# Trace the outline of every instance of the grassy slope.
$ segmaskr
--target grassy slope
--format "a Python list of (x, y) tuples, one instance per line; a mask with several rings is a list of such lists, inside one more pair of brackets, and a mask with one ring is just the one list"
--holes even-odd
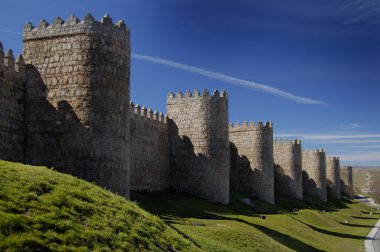
[[(379, 217), (378, 213), (369, 218), (367, 207), (347, 200), (334, 204), (323, 204), (315, 200), (311, 203), (279, 198), (278, 206), (272, 206), (260, 201), (255, 200), (256, 206), (252, 208), (239, 202), (240, 195), (233, 195), (229, 206), (213, 204), (189, 195), (172, 192), (146, 193), (132, 193), (132, 199), (138, 201), (140, 206), (150, 212), (158, 215), (178, 232), (167, 226), (160, 219), (149, 214), (131, 202), (87, 182), (41, 167), (33, 167), (10, 162), (0, 161), (0, 251), (8, 249), (19, 251), (28, 251), (38, 247), (44, 250), (136, 250), (140, 251), (147, 250), (162, 251), (172, 248), (182, 251), (194, 251), (200, 248), (209, 251), (285, 251), (290, 250), (307, 251), (318, 250), (341, 251), (361, 251), (364, 237)], [(266, 214), (267, 220), (261, 220), (257, 217), (261, 214)], [(294, 214), (290, 210), (294, 208), (302, 209)], [(346, 219), (350, 224), (345, 224)]]
[[(291, 250), (304, 251), (316, 251), (320, 250), (333, 251), (363, 251), (363, 242), (367, 234), (380, 216), (375, 213), (371, 218), (368, 214), (369, 208), (361, 204), (350, 201), (346, 199), (341, 202), (324, 204), (314, 199), (313, 203), (282, 198), (278, 198), (278, 206), (272, 206), (261, 201), (255, 200), (256, 207), (247, 206), (239, 202), (240, 195), (232, 195), (232, 203), (228, 206), (210, 203), (188, 195), (173, 192), (141, 193), (134, 192), (131, 199), (137, 201), (141, 207), (160, 216), (164, 220), (192, 240), (202, 248), (209, 251), (287, 251)], [(265, 214), (267, 220), (261, 220), (257, 217), (261, 214)], [(295, 208), (301, 209), (294, 213), (290, 210)]]
[(139, 208), (135, 204), (90, 183), (41, 167), (34, 167), (10, 162), (0, 161), (0, 251), (29, 251), (37, 248), (41, 251), (57, 250), (66, 251), (108, 250), (133, 251), (151, 250), (158, 251), (166, 251), (171, 248), (183, 251), (193, 251), (197, 249), (192, 242), (184, 238), (158, 218)]

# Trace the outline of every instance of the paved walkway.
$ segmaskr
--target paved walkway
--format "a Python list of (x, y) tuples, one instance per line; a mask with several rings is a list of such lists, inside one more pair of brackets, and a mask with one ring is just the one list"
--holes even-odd
[[(379, 220), (375, 226), (370, 232), (367, 236), (367, 237), (364, 243), (366, 252), (380, 252), (380, 218)], [(357, 201), (375, 208), (379, 207), (378, 206), (374, 201), (372, 198), (368, 198), (362, 195), (358, 195), (355, 197)], [(374, 212), (376, 212), (376, 209), (374, 209)]]

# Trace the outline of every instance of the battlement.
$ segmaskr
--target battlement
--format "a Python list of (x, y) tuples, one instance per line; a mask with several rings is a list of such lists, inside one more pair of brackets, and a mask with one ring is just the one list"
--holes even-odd
[[(184, 94), (180, 91), (178, 91), (175, 95), (173, 92), (169, 92), (169, 93), (167, 96), (168, 99), (185, 98), (207, 97), (210, 97), (210, 94), (208, 90), (206, 89), (203, 90), (202, 95), (197, 88), (196, 88), (192, 94), (189, 90), (184, 93), (186, 94)], [(228, 99), (228, 94), (227, 92), (223, 90), (220, 93), (218, 90), (214, 90), (214, 91), (211, 96), (212, 97), (218, 97)]]
[(337, 156), (328, 156), (330, 157), (326, 157), (329, 159), (335, 161), (339, 161), (339, 157)]
[(21, 78), (21, 80), (25, 80), (25, 62), (23, 57), (20, 53), (15, 60), (13, 52), (11, 49), (8, 49), (6, 53), (4, 55), (4, 50), (1, 41), (0, 42), (0, 71), (3, 72), (2, 70), (4, 70), (4, 72), (5, 73), (0, 75), (0, 77), (8, 78), (7, 77), (7, 75), (15, 75)]
[(161, 111), (160, 114), (157, 110), (153, 111), (151, 108), (147, 108), (144, 106), (142, 106), (142, 107), (138, 104), (135, 105), (131, 100), (130, 105), (130, 112), (134, 114), (140, 116), (145, 119), (153, 120), (162, 123), (167, 124), (169, 121), (168, 115), (164, 115)]
[(303, 153), (308, 154), (314, 154), (321, 153), (325, 153), (325, 151), (322, 147), (322, 149), (307, 150), (303, 150)]
[(248, 121), (244, 121), (240, 124), (239, 122), (234, 124), (229, 124), (229, 130), (230, 132), (241, 131), (245, 131), (263, 129), (272, 129), (273, 127), (273, 126), (272, 122), (265, 122), (265, 124), (261, 121), (258, 122), (257, 125), (252, 120), (248, 125)]
[(36, 28), (32, 23), (28, 22), (24, 25), (23, 36), (24, 41), (54, 37), (61, 37), (70, 35), (94, 33), (101, 34), (105, 31), (111, 33), (107, 35), (112, 35), (118, 31), (125, 32), (129, 32), (129, 28), (128, 28), (123, 20), (120, 20), (113, 24), (112, 18), (107, 14), (102, 17), (100, 21), (96, 21), (91, 14), (87, 14), (82, 20), (79, 19), (73, 15), (72, 15), (65, 21), (59, 17), (55, 18), (50, 25), (46, 20), (42, 19)]
[(289, 140), (291, 139), (274, 139), (274, 145), (301, 145), (301, 140), (299, 139)]

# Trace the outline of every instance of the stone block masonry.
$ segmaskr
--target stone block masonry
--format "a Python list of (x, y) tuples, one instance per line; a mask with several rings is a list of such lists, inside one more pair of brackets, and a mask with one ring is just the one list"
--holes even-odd
[(340, 200), (341, 198), (340, 185), (340, 162), (338, 157), (327, 157), (326, 162), (326, 172), (327, 186), (327, 190), (328, 196), (336, 200)]
[(71, 15), (65, 22), (58, 16), (51, 25), (43, 19), (35, 29), (31, 23), (26, 23), (23, 34), (23, 51), (27, 65), (26, 71), (25, 110), (25, 123), (26, 127), (25, 142), (25, 162), (31, 164), (52, 166), (60, 171), (70, 173), (84, 179), (95, 182), (100, 185), (129, 198), (130, 158), (129, 104), (130, 90), (130, 38), (129, 31), (122, 20), (113, 25), (112, 19), (106, 14), (99, 23), (89, 13), (82, 21)]
[(353, 198), (354, 194), (353, 187), (353, 181), (352, 166), (345, 166), (340, 169), (340, 178), (341, 194), (347, 197), (352, 198)]
[(274, 153), (275, 193), (281, 195), (298, 199), (303, 201), (303, 192), (302, 169), (302, 149), (300, 140), (276, 140), (273, 147)]
[(231, 159), (230, 182), (231, 190), (233, 191), (244, 192), (270, 203), (274, 204), (275, 200), (274, 187), (273, 145), (273, 132), (272, 123), (268, 122), (264, 125), (260, 121), (256, 127), (252, 121), (249, 126), (246, 121), (241, 126), (238, 124), (229, 126), (229, 133), (231, 145)]
[(319, 197), (323, 201), (327, 202), (327, 195), (326, 172), (326, 157), (325, 153), (323, 149), (317, 150), (307, 150), (302, 152), (302, 163), (303, 175), (302, 173), (303, 181), (303, 188), (304, 194), (311, 196), (315, 196)]
[(175, 95), (171, 92), (167, 97), (167, 112), (170, 120), (171, 178), (171, 187), (179, 191), (190, 193), (209, 200), (213, 202), (219, 202), (225, 204), (229, 204), (229, 171), (230, 167), (229, 152), (228, 127), (228, 100), (227, 93), (223, 91), (220, 94), (217, 90), (210, 96), (208, 91), (204, 89), (202, 96), (197, 89), (193, 94), (187, 91), (184, 96), (180, 91)]
[(130, 133), (131, 131), (131, 190), (140, 191), (161, 191), (169, 188), (170, 170), (170, 158), (169, 135), (169, 119), (161, 113), (155, 112), (139, 105), (134, 106), (131, 102)]
[(16, 60), (15, 60), (12, 50), (8, 49), (5, 55), (2, 43), (0, 41), (0, 159), (3, 159), (13, 161), (23, 161), (23, 143), (24, 139), (23, 132), (23, 126), (24, 120), (23, 116), (24, 112), (24, 96), (23, 98), (25, 79), (25, 63), (22, 55), (19, 55)]

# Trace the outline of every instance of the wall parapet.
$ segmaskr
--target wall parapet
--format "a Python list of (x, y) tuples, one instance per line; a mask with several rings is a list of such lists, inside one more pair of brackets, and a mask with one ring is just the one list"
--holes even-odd
[(173, 92), (169, 92), (167, 96), (168, 99), (185, 98), (207, 97), (216, 97), (228, 99), (228, 94), (227, 92), (223, 90), (220, 93), (217, 89), (213, 91), (214, 92), (210, 95), (209, 91), (206, 89), (205, 88), (201, 94), (198, 89), (195, 89), (193, 93), (192, 93), (188, 90), (187, 90), (184, 95), (181, 91), (178, 91), (175, 95)]
[(25, 79), (25, 62), (22, 54), (19, 54), (15, 60), (15, 58), (12, 49), (8, 49), (5, 54), (4, 51), (3, 46), (0, 40), (0, 78), (7, 78), (7, 75), (19, 77), (20, 79), (24, 81)]
[(274, 145), (301, 145), (301, 140), (299, 139), (274, 139)]
[(273, 126), (272, 122), (265, 122), (265, 124), (261, 121), (260, 120), (257, 124), (257, 126), (254, 121), (250, 121), (249, 125), (247, 121), (243, 121), (241, 124), (238, 122), (234, 124), (230, 123), (229, 126), (229, 131), (245, 131), (261, 129), (272, 129), (273, 127)]
[(135, 105), (131, 100), (130, 105), (130, 112), (144, 119), (151, 120), (161, 123), (166, 124), (168, 124), (169, 120), (169, 119), (168, 115), (165, 114), (156, 110), (153, 111), (151, 108), (146, 108), (145, 106), (141, 106), (138, 104)]
[(321, 149), (315, 149), (303, 150), (302, 152), (306, 154), (312, 154), (321, 153), (325, 153), (325, 151), (322, 147)]
[(81, 20), (72, 14), (66, 21), (57, 16), (50, 25), (46, 20), (42, 19), (36, 28), (32, 23), (28, 22), (24, 25), (23, 33), (23, 37), (24, 41), (26, 40), (48, 38), (55, 37), (59, 37), (78, 34), (87, 33), (99, 33), (105, 29), (111, 28), (114, 32), (119, 30), (122, 31), (129, 32), (129, 28), (128, 28), (123, 20), (120, 20), (113, 24), (112, 18), (107, 14), (104, 15), (100, 21), (96, 21), (91, 14), (88, 14)]

